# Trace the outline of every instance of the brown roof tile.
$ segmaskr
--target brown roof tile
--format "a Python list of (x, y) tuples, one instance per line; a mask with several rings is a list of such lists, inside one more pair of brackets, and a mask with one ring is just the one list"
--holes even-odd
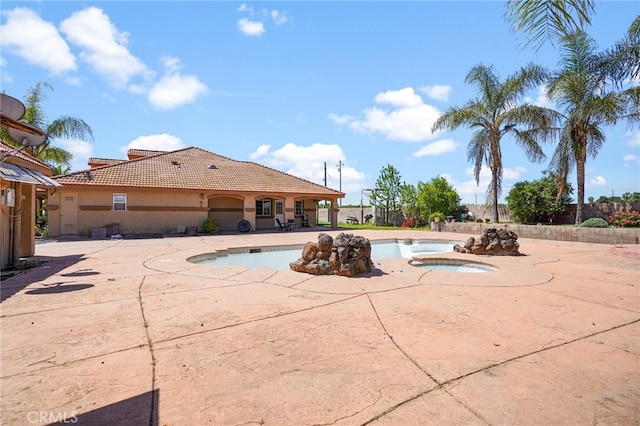
[(93, 168), (102, 166), (107, 165), (109, 165), (121, 163), (126, 161), (128, 160), (116, 159), (112, 159), (102, 158), (92, 157), (88, 159), (88, 165), (92, 167)]
[(206, 151), (199, 148), (191, 147), (180, 150), (167, 152), (88, 170), (72, 173), (54, 178), (63, 185), (76, 185), (159, 188), (226, 191), (233, 192), (264, 192), (293, 193), (339, 197), (344, 196), (341, 192), (320, 185), (252, 162), (238, 161)]
[[(27, 168), (34, 169), (39, 171), (47, 176), (51, 176), (52, 172), (52, 168), (49, 164), (45, 163), (38, 159), (22, 151), (14, 154), (7, 158), (3, 159), (4, 162), (10, 163)], [(8, 144), (3, 141), (0, 141), (0, 153), (8, 152), (16, 148)]]
[(128, 159), (131, 160), (154, 155), (167, 152), (167, 151), (150, 150), (138, 149), (129, 149), (127, 152)]

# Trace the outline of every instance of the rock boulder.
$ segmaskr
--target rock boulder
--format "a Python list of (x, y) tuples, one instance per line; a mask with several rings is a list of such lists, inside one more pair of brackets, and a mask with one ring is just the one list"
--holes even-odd
[(454, 252), (467, 253), (479, 255), (520, 255), (519, 248), (518, 237), (516, 233), (504, 229), (486, 228), (478, 240), (471, 236), (463, 246), (457, 245), (454, 246)]
[(370, 241), (366, 238), (345, 233), (338, 234), (335, 239), (324, 233), (318, 235), (318, 243), (308, 242), (303, 248), (301, 258), (290, 263), (290, 269), (299, 272), (304, 272), (316, 275), (327, 275), (332, 274), (350, 277), (371, 272), (372, 268)]

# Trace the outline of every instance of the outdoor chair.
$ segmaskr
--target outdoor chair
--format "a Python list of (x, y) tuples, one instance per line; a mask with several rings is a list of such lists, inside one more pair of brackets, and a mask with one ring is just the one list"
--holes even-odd
[(284, 231), (282, 230), (289, 231), (291, 230), (291, 228), (288, 224), (286, 225), (281, 222), (277, 217), (276, 220), (276, 221), (279, 227), (279, 231)]

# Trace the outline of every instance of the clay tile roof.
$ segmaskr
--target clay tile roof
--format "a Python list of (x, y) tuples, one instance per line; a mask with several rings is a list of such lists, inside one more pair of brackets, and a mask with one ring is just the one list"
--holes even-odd
[(166, 151), (151, 150), (137, 149), (129, 149), (127, 152), (128, 159), (131, 160), (139, 158), (146, 157), (158, 154), (168, 152)]
[(116, 164), (121, 163), (126, 161), (128, 160), (116, 159), (112, 159), (102, 158), (92, 157), (88, 159), (88, 165), (92, 167), (98, 167), (106, 165)]
[[(47, 176), (51, 176), (52, 172), (51, 166), (32, 156), (22, 151), (2, 160), (5, 162), (32, 169), (37, 170)], [(8, 152), (16, 148), (4, 142), (4, 141), (0, 141), (0, 153)]]
[(64, 185), (86, 185), (97, 186), (211, 190), (231, 192), (272, 192), (343, 197), (343, 193), (303, 179), (252, 162), (238, 161), (197, 148), (192, 147), (154, 155), (56, 177), (55, 180)]

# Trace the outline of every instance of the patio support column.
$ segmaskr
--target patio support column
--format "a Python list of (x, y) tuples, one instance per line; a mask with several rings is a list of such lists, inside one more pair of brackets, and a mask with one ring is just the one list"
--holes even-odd
[(339, 209), (337, 199), (331, 199), (330, 202), (330, 211), (331, 215), (330, 222), (330, 229), (334, 230), (338, 228), (338, 215)]
[(243, 219), (248, 221), (251, 225), (251, 230), (254, 231), (256, 230), (256, 222), (255, 209), (256, 203), (255, 196), (245, 196), (243, 203)]
[(284, 204), (284, 216), (285, 224), (288, 220), (292, 219), (295, 219), (295, 198), (291, 196), (287, 196), (285, 199)]

